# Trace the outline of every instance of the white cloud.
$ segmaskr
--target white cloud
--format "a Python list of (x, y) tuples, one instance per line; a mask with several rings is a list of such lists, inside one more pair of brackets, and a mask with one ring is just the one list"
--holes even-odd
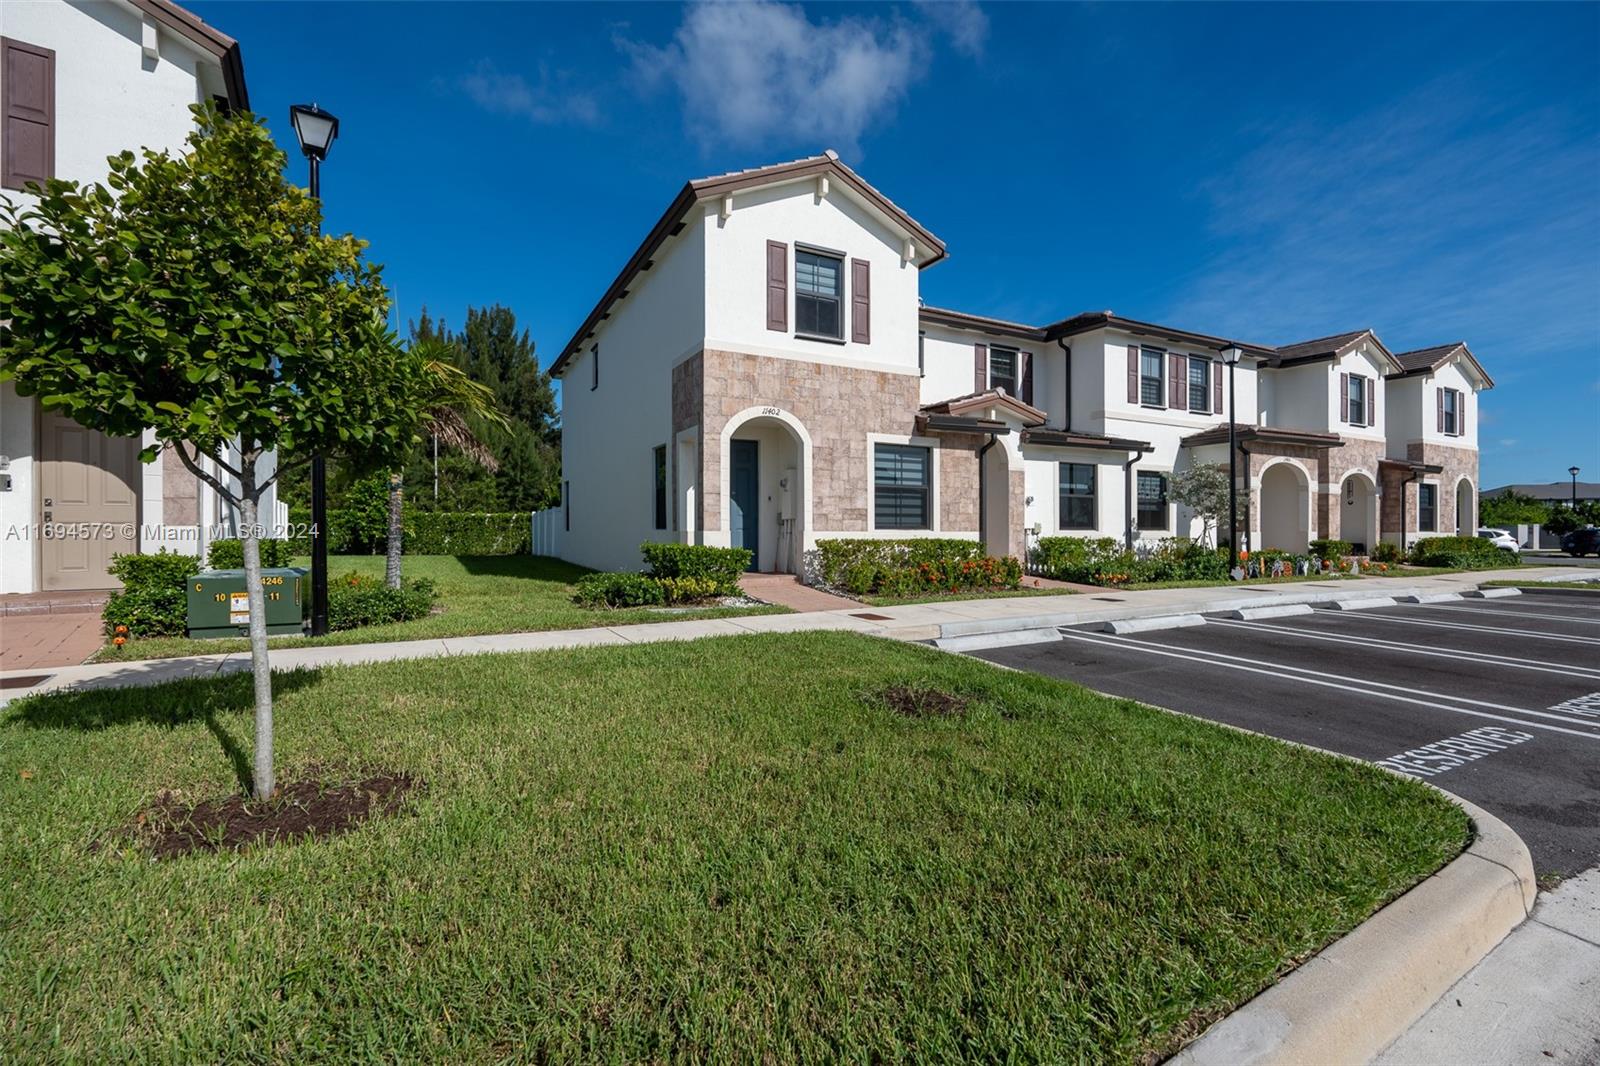
[(456, 79), (456, 87), (481, 107), (493, 113), (522, 117), (541, 125), (565, 123), (592, 125), (599, 121), (600, 111), (597, 100), (589, 93), (564, 89), (552, 84), (554, 80), (548, 70), (541, 67), (537, 84), (531, 83), (521, 74), (503, 72), (491, 60), (483, 59), (470, 72)]
[(934, 25), (949, 37), (955, 49), (973, 58), (981, 57), (987, 40), (989, 29), (988, 17), (974, 0), (915, 0), (917, 9)]
[[(630, 59), (634, 75), (647, 90), (668, 86), (681, 94), (688, 132), (705, 146), (751, 147), (781, 137), (858, 154), (861, 136), (873, 125), (891, 116), (926, 66), (931, 46), (926, 27), (898, 19), (847, 17), (813, 22), (799, 6), (760, 0), (750, 3), (699, 3), (690, 6), (672, 40), (662, 47), (618, 38), (617, 44)], [(956, 43), (978, 41), (971, 16), (961, 16), (964, 27)]]
[(1520, 442), (1515, 438), (1501, 438), (1498, 443), (1503, 448), (1510, 448), (1515, 446)]

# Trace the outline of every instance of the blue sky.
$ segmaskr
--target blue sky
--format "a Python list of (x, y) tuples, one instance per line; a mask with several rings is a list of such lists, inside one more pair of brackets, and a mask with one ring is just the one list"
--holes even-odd
[(1564, 479), (1572, 463), (1600, 478), (1600, 4), (1392, 4), (812, 5), (275, 4), (195, 2), (189, 7), (242, 42), (253, 105), (289, 149), (288, 104), (313, 100), (340, 116), (343, 129), (322, 177), (330, 226), (368, 238), (408, 320), (423, 306), (457, 324), (469, 304), (506, 303), (532, 331), (543, 363), (552, 359), (685, 179), (834, 149), (945, 241), (952, 256), (923, 275), (923, 297), (934, 304), (1037, 323), (1091, 308), (1274, 344), (1371, 326), (1395, 352), (1464, 338), (1496, 380), (1480, 422), (1483, 485)]

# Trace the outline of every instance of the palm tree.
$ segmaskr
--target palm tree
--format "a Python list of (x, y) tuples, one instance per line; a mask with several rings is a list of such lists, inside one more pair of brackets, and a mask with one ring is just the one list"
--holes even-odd
[[(425, 359), (424, 366), (431, 382), (424, 424), (425, 431), (445, 445), (457, 449), (492, 473), (498, 469), (498, 462), (489, 447), (473, 429), (473, 420), (505, 430), (510, 426), (496, 405), (493, 390), (472, 379), (449, 359), (455, 349), (443, 341), (425, 340), (417, 343), (412, 350)], [(385, 582), (389, 588), (400, 588), (403, 539), (403, 471), (390, 472), (388, 490), (388, 521)]]

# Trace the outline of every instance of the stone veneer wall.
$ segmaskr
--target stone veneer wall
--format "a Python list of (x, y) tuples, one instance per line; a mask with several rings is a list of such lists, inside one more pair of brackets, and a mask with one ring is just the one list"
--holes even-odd
[[(699, 424), (701, 417), (701, 403), (703, 395), (704, 362), (702, 353), (697, 353), (672, 368), (672, 441), (669, 458), (671, 484), (675, 489), (672, 493), (671, 523), (673, 531), (683, 531), (686, 525), (682, 511), (682, 493), (675, 490), (682, 483), (679, 464), (678, 434)], [(702, 513), (695, 516), (694, 529), (705, 529)], [(696, 497), (698, 501), (704, 501), (705, 491), (699, 491)]]
[(199, 523), (197, 489), (197, 480), (174, 451), (169, 448), (161, 456), (162, 470), (162, 508), (163, 524), (167, 526), (195, 526)]
[[(1479, 453), (1475, 449), (1411, 442), (1407, 449), (1407, 457), (1410, 461), (1442, 466), (1442, 472), (1436, 476), (1439, 486), (1438, 515), (1438, 529), (1436, 533), (1423, 535), (1454, 535), (1457, 531), (1456, 486), (1463, 476), (1472, 483), (1475, 506), (1479, 489), (1478, 472)], [(1415, 500), (1411, 505), (1412, 523), (1409, 528), (1415, 531)], [(1468, 535), (1476, 533), (1474, 528)]]
[[(914, 375), (708, 349), (702, 353), (701, 456), (701, 505), (703, 529), (722, 529), (722, 502), (720, 498), (720, 438), (729, 418), (750, 407), (774, 406), (789, 412), (805, 426), (813, 444), (811, 467), (805, 475), (812, 506), (812, 528), (808, 533), (868, 530), (868, 433), (912, 435), (919, 402), (919, 379)], [(677, 420), (677, 381), (674, 377), (674, 416)]]
[[(1360, 471), (1371, 477), (1374, 491), (1384, 492), (1380, 464), (1386, 453), (1385, 441), (1346, 438), (1345, 446), (1329, 451), (1325, 483), (1331, 490), (1323, 494), (1319, 509), (1319, 519), (1322, 537), (1363, 542), (1367, 539), (1365, 530), (1354, 530), (1349, 537), (1342, 528), (1342, 512), (1341, 493), (1348, 474)], [(1378, 532), (1380, 539), (1388, 528), (1384, 521), (1387, 494), (1379, 503)]]

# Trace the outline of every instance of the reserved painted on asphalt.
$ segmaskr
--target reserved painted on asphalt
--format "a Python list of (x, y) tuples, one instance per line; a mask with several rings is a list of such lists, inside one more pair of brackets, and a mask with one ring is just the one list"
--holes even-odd
[(1532, 733), (1495, 726), (1489, 726), (1476, 729), (1381, 760), (1377, 764), (1404, 774), (1419, 777), (1430, 777), (1454, 769), (1481, 758), (1523, 743), (1534, 738)]
[(1600, 718), (1600, 691), (1573, 698), (1553, 706), (1548, 710), (1592, 718)]

